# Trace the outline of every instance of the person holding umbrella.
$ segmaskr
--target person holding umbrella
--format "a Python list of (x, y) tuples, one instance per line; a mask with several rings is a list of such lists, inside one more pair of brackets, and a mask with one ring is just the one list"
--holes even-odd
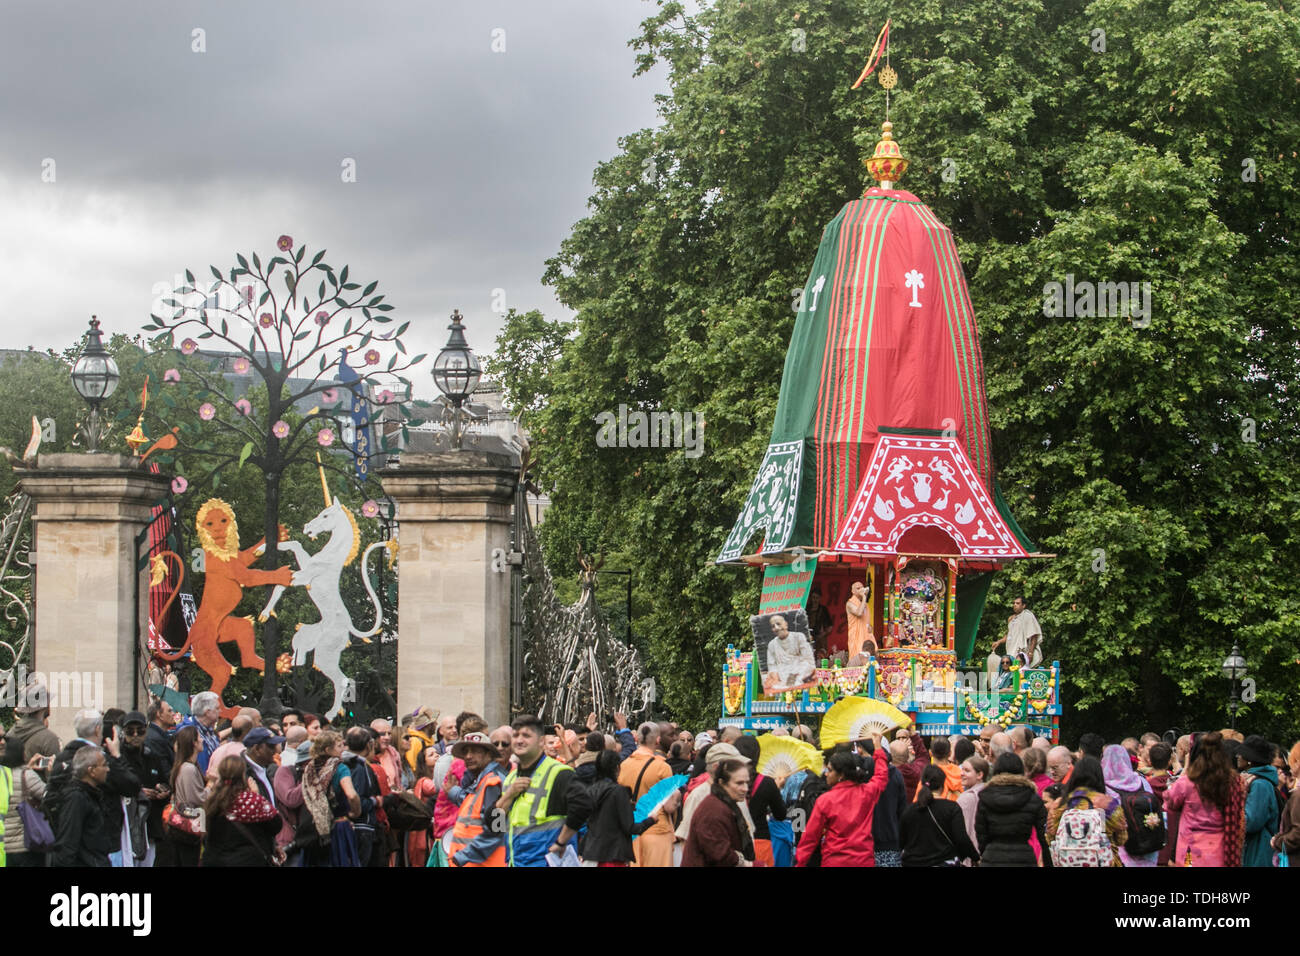
[(628, 867), (635, 857), (632, 840), (672, 816), (680, 804), (680, 791), (674, 790), (655, 812), (635, 823), (633, 804), (626, 788), (617, 784), (621, 763), (618, 752), (603, 750), (595, 757), (595, 777), (586, 788), (571, 788), (569, 810), (559, 837), (549, 852), (559, 852), (584, 825), (588, 829), (579, 841), (578, 851), (586, 866), (607, 867)]

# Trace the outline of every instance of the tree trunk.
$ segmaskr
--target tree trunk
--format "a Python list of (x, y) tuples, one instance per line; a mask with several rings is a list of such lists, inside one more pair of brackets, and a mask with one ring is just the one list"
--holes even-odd
[[(278, 454), (278, 448), (268, 450), (268, 467), (265, 473), (265, 490), (264, 525), (265, 551), (261, 559), (261, 566), (266, 570), (273, 570), (279, 567), (281, 554), (278, 550), (281, 464)], [(265, 666), (263, 678), (263, 691), (258, 707), (264, 717), (279, 716), (283, 709), (278, 694), (278, 675), (275, 662), (280, 653), (279, 622), (273, 615), (264, 623), (262, 632)], [(278, 446), (278, 440), (271, 438), (272, 442)]]

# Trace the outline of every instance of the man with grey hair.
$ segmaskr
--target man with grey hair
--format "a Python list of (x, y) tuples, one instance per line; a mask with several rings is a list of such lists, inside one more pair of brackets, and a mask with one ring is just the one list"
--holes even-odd
[(56, 825), (56, 839), (52, 862), (54, 867), (85, 867), (104, 868), (110, 865), (109, 854), (114, 851), (114, 830), (109, 819), (104, 793), (106, 780), (109, 770), (104, 751), (83, 741), (72, 756), (65, 770), (69, 778), (60, 801)]
[(1068, 748), (1059, 745), (1051, 748), (1047, 756), (1047, 773), (1054, 783), (1063, 783), (1068, 777), (1073, 767), (1073, 755)]
[(1034, 736), (1028, 727), (1022, 725), (1013, 728), (1010, 732), (1010, 739), (1012, 744), (1013, 752), (1018, 756), (1031, 747)]
[(202, 747), (198, 756), (198, 768), (206, 776), (211, 756), (222, 743), (215, 727), (220, 716), (221, 702), (217, 694), (210, 692), (202, 692), (195, 695), (191, 703), (191, 715), (181, 722), (180, 727), (194, 726), (198, 732)]
[(103, 716), (97, 709), (79, 710), (74, 716), (74, 727), (77, 737), (67, 743), (55, 759), (51, 768), (43, 808), (51, 823), (56, 825), (64, 803), (78, 779), (73, 772), (73, 760), (82, 749), (92, 748), (99, 751), (101, 744), (106, 755), (107, 775), (101, 782), (101, 796), (107, 796), (113, 803), (103, 802), (110, 833), (119, 832), (122, 826), (121, 797), (135, 798), (143, 787), (139, 778), (122, 758), (116, 727), (110, 729), (108, 736), (104, 735)]

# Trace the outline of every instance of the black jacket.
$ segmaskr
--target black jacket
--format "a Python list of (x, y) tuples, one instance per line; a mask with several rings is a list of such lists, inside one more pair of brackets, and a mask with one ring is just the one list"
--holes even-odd
[(119, 841), (109, 822), (107, 800), (118, 798), (106, 795), (103, 788), (93, 787), (81, 781), (75, 781), (67, 786), (60, 807), (52, 865), (58, 867), (110, 867), (109, 854), (119, 849)]
[(907, 802), (902, 774), (898, 767), (890, 765), (887, 784), (878, 801), (873, 816), (873, 843), (875, 851), (900, 851), (903, 847), (900, 831), (901, 817), (904, 807), (909, 806)]
[[(139, 780), (141, 789), (145, 788), (154, 789), (160, 786), (169, 786), (170, 774), (172, 761), (162, 759), (155, 750), (150, 748), (147, 737), (144, 746), (138, 750), (122, 745), (122, 761)], [(169, 800), (162, 800), (149, 800), (147, 831), (150, 839), (156, 841), (163, 838), (162, 814)]]
[[(1036, 857), (1028, 843), (1031, 833), (1037, 833), (1040, 846), (1045, 847), (1046, 809), (1033, 782), (1018, 774), (997, 774), (979, 794), (975, 825), (982, 866), (1037, 866)], [(1044, 853), (1044, 866), (1050, 866), (1050, 854)]]
[[(141, 788), (139, 777), (122, 758), (114, 758), (105, 752), (105, 756), (109, 769), (107, 779), (99, 792), (107, 817), (107, 824), (114, 833), (119, 833), (123, 824), (123, 815), (120, 797), (135, 797)], [(53, 802), (56, 826), (65, 792), (70, 792), (77, 782), (71, 779), (71, 761), (76, 752), (89, 744), (80, 738), (75, 738), (66, 744), (55, 759), (51, 767), (46, 799), (47, 806)]]
[(927, 806), (921, 806), (919, 802), (908, 804), (903, 811), (900, 828), (902, 843), (902, 865), (906, 867), (931, 867), (943, 865), (955, 858), (978, 860), (979, 856), (966, 831), (964, 813), (954, 800), (932, 799)]
[(279, 833), (282, 821), (278, 815), (268, 820), (254, 823), (244, 823), (238, 826), (223, 814), (207, 818), (207, 831), (200, 865), (204, 867), (271, 867), (275, 836)]
[(585, 822), (587, 830), (579, 845), (579, 854), (586, 860), (597, 862), (631, 862), (634, 858), (632, 835), (643, 833), (655, 824), (657, 818), (651, 817), (638, 824), (633, 823), (633, 804), (626, 788), (607, 778), (597, 778), (587, 787), (571, 787), (569, 800), (570, 812), (565, 824), (577, 831)]

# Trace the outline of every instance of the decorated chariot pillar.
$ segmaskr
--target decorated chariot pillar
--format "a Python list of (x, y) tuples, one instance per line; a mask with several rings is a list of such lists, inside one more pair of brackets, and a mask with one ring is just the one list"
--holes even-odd
[(63, 740), (74, 738), (73, 717), (79, 709), (142, 709), (148, 698), (143, 683), (148, 621), (147, 577), (138, 568), (148, 544), (140, 542), (142, 532), (152, 520), (151, 507), (166, 495), (170, 478), (140, 469), (136, 458), (114, 454), (57, 453), (40, 455), (35, 469), (15, 469), (22, 491), (31, 497), (35, 569), (33, 591), (35, 629), (33, 670), (43, 675), (50, 695), (50, 728)]
[(478, 712), (493, 726), (509, 722), (510, 654), (510, 575), (507, 561), (518, 461), (509, 455), (468, 450), (403, 455), (399, 466), (379, 472), (386, 492), (396, 501), (399, 530), (399, 595), (398, 710), (401, 715), (426, 704), (445, 713)]

